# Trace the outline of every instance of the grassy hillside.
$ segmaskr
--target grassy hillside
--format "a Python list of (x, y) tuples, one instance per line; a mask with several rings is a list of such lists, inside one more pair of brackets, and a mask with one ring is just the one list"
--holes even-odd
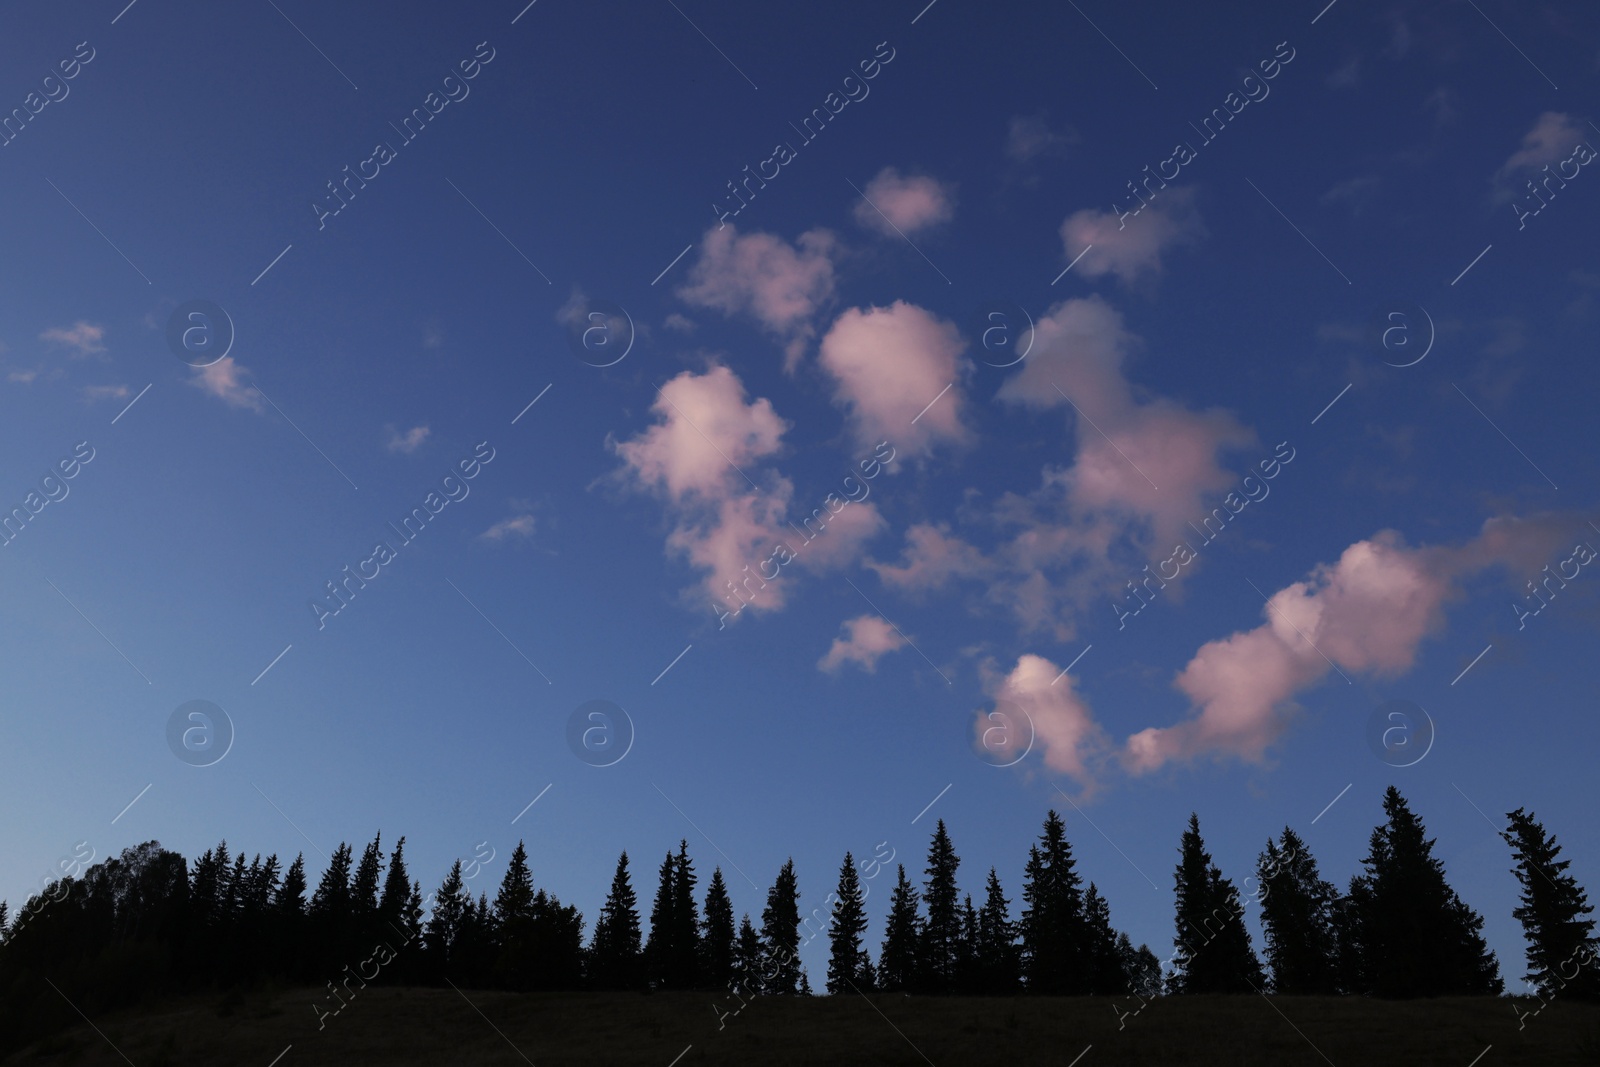
[(1174, 998), (1155, 1001), (1120, 1030), (1110, 999), (921, 999), (898, 996), (755, 1000), (719, 1030), (711, 996), (703, 994), (509, 994), (451, 989), (365, 989), (319, 1031), (313, 1003), (326, 1004), (326, 990), (296, 989), (195, 998), (93, 1020), (103, 1035), (84, 1022), (3, 1062), (9, 1064), (268, 1067), (287, 1048), (276, 1067), (458, 1065), (642, 1064), (658, 1067), (703, 1065), (855, 1063), (893, 1065), (1074, 1064), (1080, 1067), (1222, 1065), (1442, 1065), (1467, 1067), (1492, 1044), (1477, 1066), (1600, 1064), (1600, 1008), (1553, 1004), (1520, 1031), (1509, 1001), (1488, 999), (1389, 1002), (1350, 998)]

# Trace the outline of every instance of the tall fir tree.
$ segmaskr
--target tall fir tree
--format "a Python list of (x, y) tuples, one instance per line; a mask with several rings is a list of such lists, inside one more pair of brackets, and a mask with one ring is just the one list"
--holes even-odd
[(1021, 955), (1024, 979), (1029, 993), (1052, 995), (1087, 993), (1089, 984), (1083, 958), (1084, 920), (1081, 882), (1060, 815), (1053, 810), (1048, 811), (1039, 843), (1030, 847), (1024, 873), (1023, 908), (1020, 919)]
[(504, 989), (525, 990), (536, 987), (540, 962), (537, 957), (535, 891), (524, 844), (520, 839), (509, 860), (495, 899), (490, 919), (494, 958), (492, 973), (495, 982)]
[(921, 974), (918, 986), (927, 992), (948, 993), (955, 989), (962, 929), (962, 912), (956, 877), (959, 861), (942, 818), (937, 824), (929, 849), (923, 897), (927, 915), (922, 927), (918, 958)]
[(687, 841), (683, 838), (674, 864), (671, 950), (668, 979), (668, 985), (673, 988), (688, 989), (700, 985), (701, 948), (699, 911), (694, 894), (697, 878), (687, 851)]
[(1507, 814), (1509, 829), (1504, 835), (1513, 852), (1515, 874), (1521, 886), (1520, 906), (1512, 913), (1523, 925), (1526, 941), (1527, 979), (1544, 999), (1556, 996), (1587, 1001), (1600, 1000), (1600, 942), (1594, 938), (1595, 921), (1586, 917), (1594, 911), (1574, 877), (1566, 873), (1571, 861), (1558, 859), (1562, 849), (1532, 813), (1520, 808)]
[(1352, 913), (1347, 914), (1349, 949), (1360, 958), (1355, 967), (1367, 987), (1349, 990), (1390, 997), (1499, 994), (1503, 989), (1496, 958), (1480, 936), (1484, 920), (1463, 902), (1446, 881), (1443, 863), (1433, 855), (1434, 841), (1426, 836), (1425, 828), (1396, 788), (1390, 785), (1383, 800), (1387, 822), (1374, 829), (1363, 865), (1364, 873), (1352, 880)]
[(742, 918), (734, 948), (730, 989), (746, 998), (757, 996), (764, 992), (764, 984), (762, 974), (764, 952), (760, 937), (751, 922), (749, 914), (745, 913)]
[(1111, 924), (1108, 902), (1100, 894), (1095, 884), (1091, 881), (1084, 899), (1085, 922), (1084, 927), (1084, 961), (1090, 993), (1094, 995), (1117, 995), (1129, 992), (1130, 983), (1118, 950), (1118, 934)]
[(976, 990), (979, 994), (994, 996), (1010, 996), (1018, 992), (1020, 981), (1020, 957), (1016, 942), (1017, 930), (1009, 915), (1009, 904), (995, 869), (991, 867), (986, 885), (985, 903), (979, 912), (977, 941), (975, 951), (979, 976)]
[(643, 965), (647, 982), (654, 986), (665, 986), (672, 971), (674, 956), (674, 939), (678, 926), (674, 916), (677, 899), (675, 891), (677, 863), (670, 849), (665, 855), (658, 872), (658, 884), (650, 915), (650, 928), (643, 952)]
[(919, 892), (908, 879), (903, 865), (897, 865), (897, 881), (892, 893), (880, 955), (877, 978), (879, 988), (885, 991), (909, 991), (919, 977), (918, 948), (920, 937)]
[(405, 837), (401, 835), (389, 859), (381, 896), (378, 903), (378, 913), (386, 928), (392, 927), (395, 935), (410, 939), (413, 917), (407, 913), (411, 890), (411, 882), (404, 858)]
[(457, 859), (453, 863), (443, 882), (435, 893), (423, 938), (428, 972), (435, 980), (448, 979), (459, 982), (463, 977), (461, 970), (461, 956), (467, 925), (471, 920), (472, 900), (465, 892), (461, 861)]
[(703, 972), (703, 980), (709, 987), (720, 989), (728, 987), (733, 978), (733, 965), (736, 937), (733, 905), (719, 867), (714, 870), (706, 892), (701, 937)]
[(364, 849), (356, 869), (351, 889), (352, 903), (357, 915), (367, 918), (375, 916), (378, 910), (380, 881), (384, 866), (380, 843), (381, 831)]
[(1201, 837), (1197, 815), (1192, 814), (1180, 843), (1180, 861), (1176, 870), (1176, 925), (1174, 970), (1168, 979), (1169, 992), (1190, 994), (1262, 992), (1266, 980), (1243, 921), (1244, 908), (1235, 887), (1212, 861)]
[(1335, 921), (1339, 906), (1338, 888), (1321, 878), (1316, 863), (1304, 841), (1286, 825), (1278, 842), (1269, 838), (1256, 864), (1268, 966), (1274, 990), (1281, 995), (1329, 995), (1339, 991), (1338, 946)]
[(847, 851), (842, 864), (829, 926), (830, 955), (826, 978), (826, 989), (829, 994), (836, 994), (863, 991), (863, 965), (868, 960), (861, 943), (867, 927), (867, 922), (859, 877), (852, 854)]
[(763, 992), (768, 994), (791, 995), (797, 992), (802, 971), (799, 955), (799, 889), (792, 859), (785, 862), (768, 894), (767, 904), (762, 913), (761, 938), (765, 955), (763, 971)]
[(631, 883), (628, 855), (625, 851), (620, 854), (609, 892), (596, 920), (589, 952), (591, 984), (596, 988), (606, 990), (623, 990), (636, 988), (642, 984), (641, 935), (636, 896)]

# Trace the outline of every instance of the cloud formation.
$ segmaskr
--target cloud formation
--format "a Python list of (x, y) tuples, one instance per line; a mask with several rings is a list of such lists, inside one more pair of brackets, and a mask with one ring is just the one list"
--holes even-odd
[(893, 167), (884, 167), (864, 188), (865, 199), (857, 201), (854, 211), (855, 221), (864, 228), (888, 236), (911, 236), (920, 231), (951, 220), (954, 214), (953, 194), (949, 186), (929, 176), (903, 176)]
[(1255, 443), (1255, 435), (1224, 410), (1194, 411), (1169, 398), (1140, 399), (1123, 371), (1124, 359), (1139, 344), (1110, 305), (1096, 296), (1059, 303), (1036, 321), (1033, 348), (1023, 365), (998, 391), (999, 401), (1039, 410), (1057, 408), (1070, 412), (1074, 437), (1073, 461), (1065, 467), (1046, 466), (1034, 493), (1004, 495), (989, 508), (988, 524), (1001, 536), (998, 546), (988, 554), (947, 530), (924, 525), (911, 528), (899, 563), (873, 565), (885, 582), (910, 591), (934, 588), (952, 579), (982, 579), (988, 600), (1012, 614), (1026, 632), (1045, 631), (1064, 641), (1075, 637), (1078, 618), (1090, 605), (1108, 603), (1122, 584), (1157, 552), (1165, 557), (1191, 521), (1203, 516), (1237, 480), (1222, 463), (1224, 454)]
[(1292, 721), (1294, 696), (1336, 670), (1392, 678), (1411, 669), (1421, 642), (1444, 625), (1443, 607), (1460, 593), (1463, 580), (1490, 566), (1506, 566), (1516, 575), (1533, 571), (1572, 535), (1576, 522), (1571, 516), (1542, 515), (1529, 518), (1498, 517), (1486, 522), (1478, 536), (1459, 547), (1408, 547), (1398, 533), (1387, 530), (1347, 547), (1336, 563), (1316, 566), (1307, 577), (1274, 593), (1263, 609), (1263, 624), (1202, 645), (1174, 682), (1192, 703), (1194, 713), (1180, 724), (1142, 729), (1128, 739), (1122, 756), (1126, 765), (1135, 775), (1204, 756), (1259, 761)]
[(532, 537), (536, 528), (536, 520), (532, 514), (519, 514), (498, 521), (478, 536), (484, 540), (499, 542), (511, 539), (527, 539)]
[(835, 282), (832, 256), (836, 242), (829, 231), (815, 229), (802, 234), (794, 246), (774, 234), (758, 233), (740, 236), (735, 226), (726, 225), (706, 231), (700, 246), (700, 256), (689, 273), (688, 283), (677, 290), (677, 295), (691, 305), (719, 310), (727, 315), (746, 314), (786, 345), (786, 368), (793, 368), (814, 333), (813, 318), (833, 295)]
[(1120, 218), (1116, 212), (1082, 209), (1063, 221), (1060, 232), (1068, 263), (1082, 255), (1073, 268), (1073, 272), (1091, 279), (1114, 273), (1123, 283), (1131, 283), (1142, 275), (1159, 273), (1163, 265), (1163, 255), (1174, 249), (1198, 243), (1205, 235), (1205, 229), (1193, 204), (1193, 191), (1187, 187), (1162, 191), (1136, 218)]
[(1541, 114), (1524, 138), (1517, 151), (1512, 154), (1493, 176), (1497, 199), (1508, 200), (1514, 195), (1512, 184), (1547, 165), (1569, 157), (1577, 145), (1587, 141), (1588, 135), (1584, 123), (1566, 113), (1550, 111)]
[(390, 427), (387, 447), (389, 451), (410, 454), (415, 452), (424, 442), (430, 434), (430, 428), (426, 425), (420, 425), (407, 430), (403, 434)]
[[(1086, 787), (1094, 785), (1095, 769), (1109, 747), (1105, 734), (1074, 687), (1074, 678), (1061, 675), (1060, 667), (1041, 655), (1023, 654), (1007, 677), (990, 687), (990, 693), (1000, 710), (1010, 704), (1020, 707), (1032, 724), (1034, 746), (1040, 750), (1047, 768), (1070, 776)], [(1028, 740), (1026, 733), (1014, 723), (1000, 736), (988, 732), (996, 727), (984, 709), (975, 716), (976, 742), (1001, 759), (1020, 757)]]
[(848, 409), (856, 442), (868, 446), (884, 440), (892, 441), (898, 451), (927, 452), (936, 441), (965, 441), (970, 434), (961, 421), (962, 393), (954, 386), (959, 376), (958, 359), (967, 345), (956, 328), (925, 310), (900, 300), (887, 308), (848, 309), (834, 322), (820, 344), (819, 363), (835, 380), (835, 402)]
[(189, 383), (232, 406), (257, 411), (262, 410), (259, 392), (244, 381), (251, 373), (229, 356), (207, 366), (193, 368)]
[(904, 647), (908, 642), (884, 619), (875, 615), (863, 615), (844, 622), (841, 627), (845, 635), (834, 639), (828, 652), (817, 664), (824, 672), (835, 673), (847, 662), (853, 662), (869, 673), (875, 672), (877, 661), (884, 655)]
[(105, 332), (103, 327), (79, 320), (70, 327), (55, 327), (44, 330), (39, 336), (42, 341), (71, 350), (71, 354), (77, 358), (106, 351), (103, 341)]

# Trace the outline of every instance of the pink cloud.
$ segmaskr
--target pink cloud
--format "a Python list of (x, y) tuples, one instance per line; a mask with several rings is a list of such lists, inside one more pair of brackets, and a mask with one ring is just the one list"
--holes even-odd
[(536, 520), (532, 514), (520, 514), (500, 520), (479, 535), (481, 539), (498, 542), (513, 538), (525, 539), (533, 537), (536, 527)]
[(883, 655), (904, 647), (908, 642), (883, 618), (873, 615), (862, 615), (841, 624), (846, 636), (835, 638), (828, 652), (817, 664), (824, 672), (835, 673), (847, 662), (853, 662), (869, 673), (875, 672), (877, 662)]
[(55, 345), (73, 350), (72, 354), (79, 357), (106, 351), (103, 341), (105, 331), (103, 327), (79, 320), (73, 326), (65, 328), (58, 327), (46, 329), (39, 335), (40, 339)]
[(403, 435), (390, 426), (387, 447), (389, 451), (410, 454), (416, 451), (430, 435), (430, 428), (425, 425), (420, 425), (407, 430)]
[(927, 524), (915, 524), (907, 532), (901, 564), (868, 563), (884, 582), (905, 589), (926, 591), (939, 588), (953, 578), (978, 577), (993, 567), (976, 547), (948, 533), (947, 529)]
[(728, 367), (714, 366), (701, 376), (686, 370), (661, 387), (652, 408), (659, 421), (637, 438), (614, 447), (642, 483), (662, 486), (675, 501), (695, 493), (712, 497), (722, 496), (731, 480), (744, 481), (737, 468), (777, 451), (788, 424), (775, 414), (770, 401), (762, 397), (746, 405), (744, 385)]
[(262, 411), (259, 393), (244, 381), (251, 375), (248, 369), (236, 363), (230, 355), (206, 366), (193, 368), (189, 381), (192, 385), (232, 406), (257, 411)]
[(1411, 669), (1422, 640), (1443, 627), (1445, 605), (1459, 594), (1462, 580), (1486, 567), (1502, 564), (1518, 575), (1534, 568), (1569, 537), (1575, 522), (1568, 516), (1542, 515), (1527, 519), (1495, 518), (1486, 522), (1479, 535), (1460, 547), (1408, 548), (1395, 531), (1384, 531), (1348, 547), (1336, 563), (1319, 565), (1307, 577), (1276, 592), (1264, 608), (1261, 626), (1204, 644), (1174, 681), (1193, 704), (1195, 714), (1176, 725), (1143, 729), (1127, 739), (1123, 753), (1124, 764), (1135, 774), (1208, 755), (1258, 761), (1289, 725), (1293, 714), (1292, 698), (1336, 669), (1390, 678)]
[(1197, 243), (1206, 233), (1193, 204), (1192, 189), (1178, 188), (1158, 192), (1149, 205), (1139, 209), (1134, 200), (1135, 213), (1120, 217), (1116, 211), (1080, 210), (1067, 218), (1060, 229), (1067, 263), (1083, 254), (1071, 271), (1092, 279), (1110, 273), (1128, 284), (1144, 273), (1160, 273), (1163, 254), (1173, 249)]
[(1032, 352), (997, 394), (1000, 400), (1039, 409), (1056, 408), (1071, 412), (1075, 449), (1069, 466), (1044, 468), (1037, 491), (1004, 495), (988, 509), (983, 521), (1001, 533), (1001, 543), (988, 554), (946, 531), (913, 526), (899, 564), (874, 564), (883, 580), (904, 588), (931, 588), (957, 577), (982, 578), (990, 602), (1013, 615), (1027, 632), (1047, 631), (1063, 641), (1075, 637), (1078, 617), (1088, 609), (1107, 611), (1116, 591), (1145, 563), (1167, 556), (1193, 521), (1200, 521), (1239, 480), (1222, 464), (1223, 453), (1253, 444), (1254, 434), (1222, 410), (1193, 411), (1168, 398), (1140, 399), (1123, 371), (1124, 358), (1139, 342), (1124, 326), (1121, 316), (1099, 297), (1063, 301), (1036, 321)]
[(1550, 111), (1541, 114), (1530, 131), (1525, 135), (1519, 149), (1508, 158), (1494, 176), (1498, 199), (1509, 199), (1514, 195), (1511, 186), (1512, 180), (1526, 176), (1524, 172), (1538, 171), (1546, 165), (1570, 157), (1576, 146), (1587, 141), (1588, 135), (1582, 122), (1564, 113)]
[(835, 380), (835, 401), (849, 410), (855, 437), (864, 446), (888, 440), (900, 451), (925, 452), (938, 440), (962, 442), (970, 435), (959, 416), (964, 400), (959, 388), (952, 388), (959, 376), (958, 359), (966, 345), (955, 326), (912, 304), (898, 300), (888, 308), (848, 309), (834, 322), (820, 344), (819, 363)]
[(836, 239), (824, 229), (804, 232), (793, 246), (774, 234), (758, 233), (740, 236), (735, 226), (723, 226), (706, 231), (700, 247), (700, 257), (690, 272), (688, 283), (677, 291), (680, 297), (692, 305), (714, 309), (728, 315), (747, 314), (786, 344), (786, 367), (794, 366), (814, 332), (812, 319), (834, 291), (833, 253)]
[[(1021, 708), (1033, 725), (1034, 745), (1040, 749), (1047, 768), (1071, 776), (1083, 785), (1094, 785), (1093, 769), (1107, 749), (1107, 737), (1095, 721), (1088, 705), (1076, 691), (1072, 676), (1062, 676), (1060, 667), (1041, 655), (1025, 654), (1019, 657), (1013, 670), (990, 692), (999, 709), (1007, 702)], [(996, 755), (1019, 756), (1027, 740), (1025, 732), (1011, 728), (1002, 740), (1013, 749)], [(974, 718), (977, 744), (986, 743), (985, 733), (995, 725), (982, 708)]]
[(855, 220), (863, 227), (890, 236), (909, 236), (921, 230), (950, 220), (954, 215), (953, 197), (949, 187), (933, 178), (925, 176), (902, 176), (894, 167), (885, 167), (864, 187), (865, 199), (857, 201), (854, 211)]

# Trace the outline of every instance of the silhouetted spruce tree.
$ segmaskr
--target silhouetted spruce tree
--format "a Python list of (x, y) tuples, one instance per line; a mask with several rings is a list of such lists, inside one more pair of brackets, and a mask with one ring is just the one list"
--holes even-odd
[(977, 951), (979, 936), (979, 916), (969, 893), (964, 895), (961, 919), (962, 923), (961, 934), (957, 947), (953, 991), (965, 995), (973, 995), (979, 992), (981, 977)]
[(538, 962), (535, 957), (534, 933), (534, 888), (523, 841), (519, 841), (510, 858), (495, 900), (492, 915), (492, 931), (495, 961), (492, 973), (495, 984), (505, 989), (522, 990), (534, 988)]
[(571, 990), (581, 986), (583, 975), (582, 916), (574, 906), (563, 904), (558, 898), (541, 888), (537, 890), (531, 903), (525, 952), (526, 968), (523, 987), (538, 990)]
[(610, 889), (596, 921), (589, 953), (591, 986), (606, 990), (623, 990), (637, 988), (643, 983), (641, 952), (641, 935), (636, 896), (631, 883), (628, 857), (625, 850), (619, 858)]
[(764, 991), (762, 971), (764, 953), (759, 935), (752, 924), (749, 914), (745, 913), (742, 918), (734, 950), (730, 989), (747, 998), (757, 996)]
[(937, 824), (929, 849), (923, 897), (927, 915), (922, 926), (918, 957), (920, 968), (919, 988), (926, 992), (947, 993), (954, 991), (962, 928), (962, 914), (956, 878), (959, 862), (942, 818)]
[(792, 995), (797, 992), (802, 970), (798, 954), (799, 940), (799, 892), (793, 862), (790, 858), (780, 870), (768, 894), (767, 903), (762, 913), (761, 938), (765, 955), (762, 973), (764, 994)]
[(411, 887), (411, 881), (403, 854), (406, 838), (402, 835), (398, 840), (389, 860), (378, 907), (379, 918), (387, 925), (392, 925), (395, 929), (388, 932), (394, 936), (406, 936), (411, 918), (407, 913)]
[(897, 881), (892, 893), (878, 969), (878, 986), (885, 991), (908, 991), (918, 979), (918, 943), (920, 939), (919, 893), (909, 881), (903, 865), (897, 865)]
[(460, 954), (473, 901), (465, 892), (461, 861), (457, 859), (453, 863), (444, 880), (434, 895), (423, 937), (423, 945), (427, 972), (433, 981), (451, 980), (459, 983), (465, 979), (461, 965)]
[(332, 975), (348, 962), (347, 953), (353, 948), (351, 930), (353, 911), (350, 878), (352, 869), (353, 851), (348, 843), (340, 842), (321, 876), (308, 906), (309, 935), (318, 974)]
[(1274, 989), (1278, 994), (1330, 995), (1339, 991), (1338, 950), (1335, 922), (1339, 899), (1337, 887), (1321, 878), (1316, 863), (1304, 841), (1286, 826), (1278, 843), (1269, 838), (1256, 866), (1268, 964)]
[(646, 979), (653, 986), (666, 986), (672, 968), (674, 955), (673, 939), (678, 927), (672, 914), (678, 900), (675, 894), (676, 861), (669, 849), (664, 858), (658, 872), (658, 886), (650, 914), (650, 929), (643, 952), (643, 960)]
[(1533, 815), (1520, 808), (1507, 814), (1510, 830), (1504, 835), (1513, 852), (1515, 874), (1522, 888), (1519, 907), (1512, 913), (1523, 925), (1527, 942), (1526, 957), (1529, 970), (1525, 977), (1545, 999), (1554, 996), (1590, 1001), (1600, 999), (1600, 947), (1593, 934), (1595, 920), (1584, 918), (1594, 911), (1583, 888), (1566, 871), (1571, 861), (1557, 859), (1563, 849)]
[(1117, 954), (1128, 985), (1128, 992), (1146, 999), (1160, 995), (1163, 985), (1160, 961), (1148, 947), (1142, 944), (1135, 950), (1127, 934), (1120, 932), (1117, 936)]
[(700, 918), (694, 892), (697, 881), (692, 862), (687, 852), (687, 841), (683, 838), (674, 865), (672, 890), (673, 897), (670, 959), (667, 984), (672, 988), (685, 989), (695, 988), (701, 984), (700, 968), (702, 951), (700, 941)]
[(359, 862), (356, 867), (351, 889), (352, 905), (357, 916), (362, 920), (359, 925), (364, 932), (373, 931), (377, 924), (373, 921), (377, 917), (379, 888), (384, 865), (380, 842), (381, 831), (364, 849)]
[(306, 897), (307, 883), (303, 852), (289, 865), (274, 901), (275, 919), (272, 925), (274, 931), (272, 955), (277, 971), (292, 980), (305, 981), (312, 980), (307, 968), (306, 917)]
[(1447, 885), (1443, 863), (1433, 855), (1433, 841), (1427, 838), (1422, 821), (1411, 810), (1393, 785), (1386, 791), (1383, 806), (1388, 821), (1373, 830), (1363, 873), (1352, 882), (1352, 893), (1360, 912), (1355, 916), (1356, 944), (1368, 988), (1353, 990), (1391, 997), (1497, 994), (1504, 990), (1496, 959), (1481, 937), (1482, 919)]
[(978, 974), (976, 993), (994, 996), (1010, 996), (1018, 992), (1020, 980), (1019, 953), (1016, 943), (1016, 929), (1009, 917), (1009, 905), (995, 869), (991, 867), (986, 887), (986, 900), (978, 915), (978, 927), (975, 952)]
[(1200, 835), (1197, 815), (1193, 813), (1180, 843), (1181, 858), (1176, 870), (1176, 926), (1174, 972), (1168, 979), (1169, 992), (1194, 994), (1261, 992), (1266, 981), (1243, 921), (1243, 906), (1234, 886), (1213, 863)]
[(1029, 993), (1052, 995), (1087, 993), (1089, 984), (1083, 957), (1084, 922), (1081, 883), (1062, 820), (1053, 809), (1047, 815), (1039, 843), (1031, 846), (1025, 867), (1022, 897), (1024, 905), (1019, 926), (1023, 975)]
[(861, 945), (867, 924), (860, 882), (852, 854), (847, 851), (842, 864), (829, 926), (830, 955), (826, 978), (826, 991), (831, 994), (865, 992), (863, 968), (868, 958)]
[(1089, 992), (1095, 995), (1115, 995), (1129, 992), (1129, 983), (1117, 945), (1117, 931), (1111, 926), (1108, 902), (1099, 893), (1095, 884), (1091, 882), (1084, 898), (1085, 927), (1084, 932), (1084, 961), (1088, 976)]
[(701, 937), (703, 982), (710, 987), (721, 990), (728, 987), (733, 977), (733, 961), (736, 935), (733, 906), (719, 867), (714, 871), (706, 893)]

